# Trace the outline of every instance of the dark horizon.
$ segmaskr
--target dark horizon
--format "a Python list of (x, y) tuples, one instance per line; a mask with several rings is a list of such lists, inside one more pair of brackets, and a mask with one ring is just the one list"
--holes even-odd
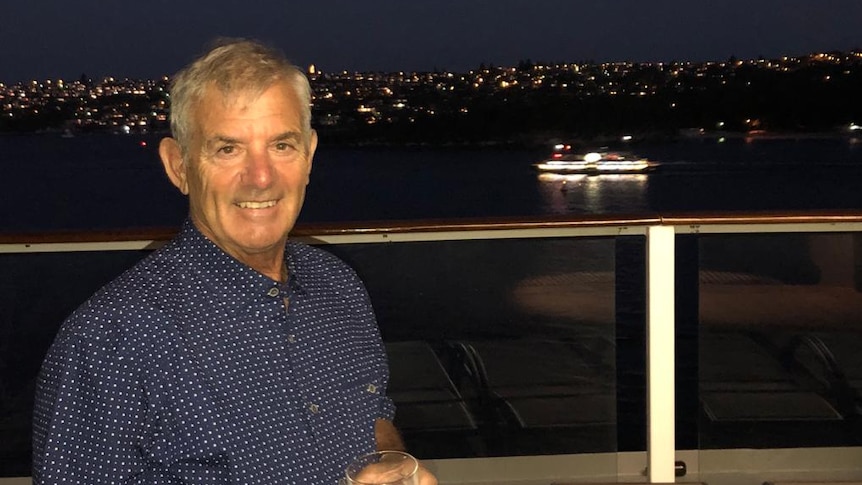
[(862, 33), (857, 24), (862, 15), (862, 1), (840, 0), (825, 3), (814, 0), (728, 0), (716, 5), (690, 4), (671, 0), (590, 2), (574, 0), (477, 0), (465, 3), (454, 0), (370, 0), (362, 2), (331, 0), (287, 6), (274, 0), (261, 0), (251, 8), (234, 0), (211, 0), (204, 9), (190, 2), (153, 1), (139, 4), (118, 4), (87, 0), (70, 4), (56, 0), (43, 0), (38, 3), (14, 2), (4, 6), (4, 17), (9, 20), (0, 32), (0, 81), (8, 83), (52, 79), (78, 79), (83, 72), (94, 79), (109, 76), (148, 80), (172, 74), (219, 36), (255, 38), (283, 50), (299, 66), (315, 65), (324, 72), (468, 71), (481, 65), (514, 66), (521, 60), (556, 62), (620, 62), (721, 61), (733, 56), (742, 59), (773, 58), (839, 50), (845, 52), (862, 48)]
[[(847, 49), (828, 49), (794, 54), (784, 53), (773, 56), (766, 56), (742, 57), (732, 54), (723, 58), (698, 60), (680, 59), (649, 61), (617, 60), (598, 61), (591, 59), (568, 60), (528, 58), (518, 60), (512, 64), (499, 64), (480, 61), (475, 65), (464, 70), (456, 70), (446, 69), (435, 66), (429, 69), (409, 71), (405, 70), (359, 70), (355, 71), (335, 70), (325, 70), (314, 64), (297, 66), (305, 69), (313, 65), (318, 74), (335, 74), (346, 72), (359, 74), (378, 73), (389, 74), (401, 72), (414, 73), (449, 72), (456, 74), (465, 74), (469, 72), (476, 71), (482, 66), (489, 68), (514, 68), (527, 61), (535, 65), (561, 65), (570, 64), (589, 65), (612, 64), (637, 64), (642, 65), (680, 63), (700, 64), (728, 62), (731, 58), (741, 61), (754, 61), (759, 59), (776, 60), (783, 58), (793, 58), (800, 59), (824, 53), (832, 53), (849, 54), (862, 51), (862, 47)], [(81, 71), (77, 75), (64, 77), (44, 78), (29, 78), (12, 81), (0, 79), (0, 83), (9, 86), (31, 82), (39, 82), (59, 80), (66, 82), (75, 82), (84, 77), (93, 82), (98, 82), (104, 79), (154, 81), (166, 77), (170, 77), (175, 73), (164, 73), (149, 77), (140, 77), (128, 76), (121, 73), (106, 73), (92, 76), (89, 72)]]

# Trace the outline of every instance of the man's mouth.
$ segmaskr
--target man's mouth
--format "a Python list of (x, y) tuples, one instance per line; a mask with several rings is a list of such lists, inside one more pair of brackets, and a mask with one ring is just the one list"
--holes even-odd
[(263, 209), (275, 206), (277, 204), (277, 200), (271, 200), (267, 201), (245, 201), (237, 202), (236, 205), (241, 208), (246, 209)]

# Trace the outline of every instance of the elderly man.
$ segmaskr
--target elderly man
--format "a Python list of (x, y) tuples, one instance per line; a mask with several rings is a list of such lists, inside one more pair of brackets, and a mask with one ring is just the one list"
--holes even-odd
[[(348, 267), (326, 252), (287, 240), (302, 205), (318, 138), (310, 126), (310, 87), (303, 73), (270, 49), (250, 41), (232, 41), (216, 47), (178, 74), (172, 87), (171, 138), (163, 139), (159, 150), (168, 178), (189, 198), (190, 216), (175, 239), (103, 288), (66, 320), (44, 362), (37, 393), (34, 422), (34, 483), (213, 484), (334, 484), (352, 458), (377, 449), (398, 449), (404, 447), (392, 422), (394, 408), (385, 394), (388, 380), (387, 362), (370, 303), (362, 283)], [(435, 478), (422, 468), (421, 484), (435, 484)]]

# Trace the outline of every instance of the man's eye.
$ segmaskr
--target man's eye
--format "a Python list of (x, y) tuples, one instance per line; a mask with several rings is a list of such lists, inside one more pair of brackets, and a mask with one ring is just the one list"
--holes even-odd
[(229, 155), (235, 152), (236, 148), (235, 146), (227, 145), (220, 148), (219, 147), (218, 153), (226, 155)]
[(279, 142), (275, 144), (275, 146), (276, 150), (280, 151), (284, 151), (288, 150), (292, 147), (289, 143), (285, 142)]

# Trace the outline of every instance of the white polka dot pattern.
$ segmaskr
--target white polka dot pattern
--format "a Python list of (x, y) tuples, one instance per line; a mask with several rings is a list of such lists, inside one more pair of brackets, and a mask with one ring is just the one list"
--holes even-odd
[(366, 290), (351, 269), (323, 250), (291, 242), (287, 244), (288, 284), (280, 285), (225, 254), (187, 222), (176, 239), (100, 290), (65, 321), (43, 364), (34, 409), (34, 484), (333, 484), (353, 457), (374, 450), (374, 420), (394, 418), (394, 407), (385, 394), (388, 378), (386, 358)]

